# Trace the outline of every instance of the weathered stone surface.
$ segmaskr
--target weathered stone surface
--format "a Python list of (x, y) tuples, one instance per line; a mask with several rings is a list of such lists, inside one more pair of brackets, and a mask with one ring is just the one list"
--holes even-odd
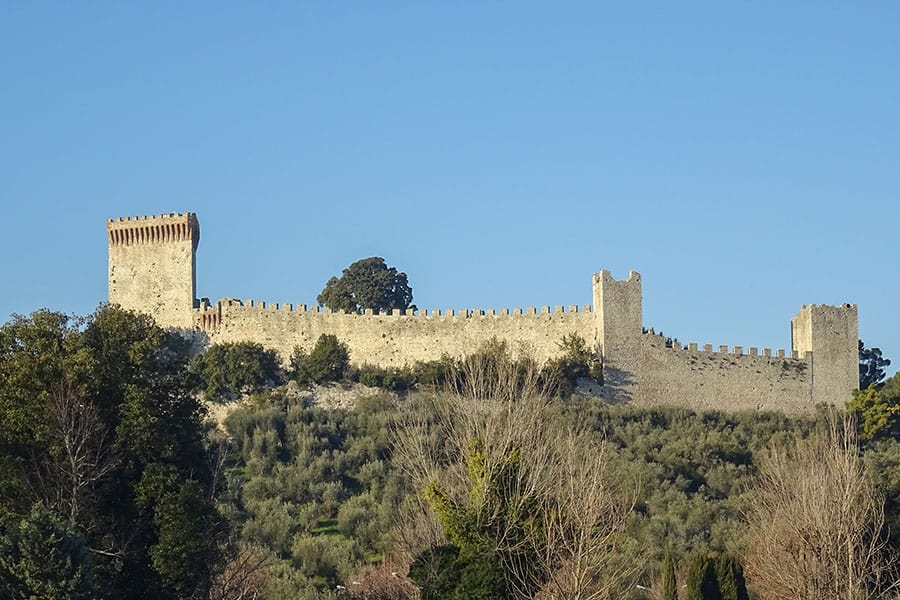
[(858, 381), (857, 306), (804, 305), (792, 321), (792, 351), (750, 348), (721, 346), (715, 353), (711, 344), (666, 344), (665, 338), (642, 329), (642, 287), (640, 275), (632, 270), (627, 279), (616, 281), (607, 270), (593, 275), (593, 306), (537, 308), (394, 311), (390, 314), (335, 314), (314, 305), (271, 304), (250, 300), (222, 299), (213, 305), (195, 300), (195, 253), (199, 239), (199, 225), (193, 212), (129, 219), (109, 220), (109, 301), (152, 315), (161, 325), (189, 330), (206, 343), (253, 341), (278, 351), (285, 362), (295, 346), (309, 352), (321, 334), (333, 334), (349, 346), (353, 363), (398, 367), (418, 361), (466, 355), (493, 338), (506, 341), (514, 353), (526, 352), (542, 361), (559, 355), (561, 338), (575, 332), (596, 349), (603, 362), (603, 396), (610, 402), (643, 405), (675, 405), (701, 409), (744, 410), (782, 410), (789, 413), (809, 412), (817, 403), (844, 404)]

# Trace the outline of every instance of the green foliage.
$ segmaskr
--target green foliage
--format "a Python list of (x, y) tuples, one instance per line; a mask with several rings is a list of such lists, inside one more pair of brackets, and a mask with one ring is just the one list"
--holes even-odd
[(369, 553), (382, 552), (385, 548), (384, 532), (390, 528), (390, 520), (382, 509), (375, 494), (370, 491), (359, 495), (350, 497), (340, 505), (337, 514), (338, 528), (342, 535), (357, 542), (361, 548)]
[(847, 406), (847, 411), (854, 416), (858, 427), (858, 434), (860, 439), (866, 441), (900, 436), (900, 398), (893, 398), (889, 402), (884, 396), (873, 384), (864, 390), (853, 390), (851, 399)]
[(883, 358), (881, 348), (865, 348), (863, 340), (858, 340), (859, 358), (859, 389), (864, 390), (871, 386), (879, 387), (885, 376), (884, 367), (889, 366), (892, 362), (888, 359)]
[(214, 344), (203, 353), (194, 357), (190, 369), (197, 374), (209, 400), (227, 400), (239, 397), (243, 394), (254, 394), (281, 384), (283, 380), (277, 355), (273, 350), (268, 350), (258, 343), (248, 342)]
[(444, 389), (449, 383), (453, 373), (455, 365), (455, 361), (450, 356), (445, 354), (440, 359), (431, 361), (420, 361), (416, 363), (413, 368), (416, 378), (417, 383), (426, 385), (434, 389)]
[(705, 552), (699, 552), (694, 555), (690, 561), (687, 579), (686, 600), (719, 600), (721, 597), (716, 575), (714, 558)]
[(749, 600), (749, 595), (743, 573), (742, 567), (739, 561), (731, 555), (721, 554), (715, 558), (715, 569), (717, 584), (721, 600)]
[(417, 375), (413, 370), (405, 368), (401, 369), (397, 368), (386, 368), (369, 365), (363, 365), (352, 375), (351, 379), (369, 387), (374, 387), (396, 392), (405, 392), (410, 390), (416, 385)]
[[(889, 536), (890, 546), (900, 552), (900, 442), (896, 439), (886, 439), (872, 442), (867, 445), (864, 457), (873, 474), (878, 474), (874, 479), (879, 492), (885, 499), (885, 523)], [(897, 380), (896, 374), (892, 379)]]
[(893, 404), (900, 404), (900, 372), (887, 379), (879, 389), (879, 391), (884, 399), (886, 401)]
[[(15, 527), (14, 515), (24, 513), (35, 501), (50, 506), (66, 506), (77, 500), (79, 510), (69, 514), (71, 528), (81, 534), (87, 547), (94, 548), (90, 597), (176, 598), (186, 596), (158, 561), (183, 542), (174, 540), (193, 528), (171, 534), (161, 516), (167, 511), (158, 504), (165, 501), (165, 494), (150, 494), (151, 489), (193, 489), (205, 499), (212, 481), (201, 421), (204, 412), (192, 393), (194, 386), (189, 369), (189, 344), (177, 334), (158, 327), (151, 318), (106, 305), (83, 321), (40, 310), (29, 318), (19, 317), (0, 329), (0, 478), (0, 526)], [(201, 535), (202, 548), (192, 547), (190, 567), (215, 564), (218, 552), (207, 535)], [(204, 506), (181, 505), (177, 511), (197, 518), (190, 525), (215, 523), (219, 517), (206, 500)], [(79, 438), (86, 447), (72, 445), (78, 430), (59, 431), (72, 418), (83, 418), (91, 407), (90, 436)], [(81, 402), (69, 404), (70, 413), (53, 416), (54, 390), (69, 389)], [(103, 465), (84, 459), (76, 473), (64, 459), (76, 447), (83, 457), (106, 456)], [(197, 569), (193, 580), (208, 579), (208, 570)]]
[(445, 600), (452, 597), (460, 579), (461, 564), (458, 560), (459, 550), (456, 546), (446, 545), (431, 547), (419, 555), (412, 563), (409, 570), (409, 577), (420, 587), (422, 600)]
[(457, 546), (437, 546), (427, 550), (418, 556), (411, 566), (409, 576), (420, 587), (422, 600), (503, 600), (511, 597), (506, 588), (503, 569), (497, 556), (489, 552), (478, 553), (467, 557), (460, 554)]
[(291, 377), (300, 384), (316, 383), (321, 384), (342, 379), (349, 366), (349, 351), (346, 345), (339, 341), (335, 335), (323, 334), (318, 339), (312, 351), (308, 354), (296, 347), (290, 359), (291, 367)]
[(39, 503), (34, 505), (28, 516), (6, 535), (0, 535), (0, 597), (16, 600), (29, 600), (39, 598), (43, 600), (87, 600), (94, 597), (91, 583), (92, 567), (85, 540), (71, 525), (65, 522), (57, 515)]
[(560, 349), (564, 351), (563, 355), (548, 362), (542, 369), (542, 378), (546, 381), (545, 388), (556, 390), (557, 394), (564, 398), (568, 397), (574, 392), (578, 378), (588, 378), (602, 383), (603, 379), (602, 369), (597, 352), (592, 351), (588, 346), (584, 338), (575, 333), (564, 335), (559, 344)]
[(408, 283), (406, 273), (400, 272), (394, 267), (388, 267), (382, 257), (371, 257), (354, 262), (342, 272), (342, 277), (331, 277), (317, 299), (318, 303), (336, 312), (361, 313), (366, 309), (373, 309), (376, 313), (388, 310), (409, 308), (412, 300), (412, 290)]
[(175, 591), (179, 598), (203, 598), (208, 591), (212, 576), (209, 558), (213, 551), (209, 546), (213, 543), (210, 519), (212, 511), (207, 498), (196, 481), (188, 480), (180, 483), (177, 490), (162, 495), (155, 504), (153, 521), (156, 527), (157, 537), (156, 543), (150, 548), (150, 556), (154, 570), (159, 574), (165, 586)]
[(662, 600), (678, 600), (678, 592), (674, 562), (671, 555), (671, 552), (667, 549), (665, 553), (662, 570)]
[(503, 567), (498, 556), (490, 552), (484, 552), (470, 557), (462, 562), (458, 583), (450, 597), (454, 600), (504, 600), (513, 596), (507, 590)]
[(363, 563), (364, 558), (358, 546), (353, 540), (332, 536), (324, 536), (320, 535), (311, 537), (296, 537), (292, 547), (293, 564), (304, 576), (314, 581), (317, 585), (332, 588), (340, 582), (346, 580), (350, 573)]
[(0, 328), (0, 525), (5, 524), (11, 527), (17, 525), (21, 515), (28, 513), (34, 499), (20, 492), (28, 487), (29, 468), (24, 468), (30, 457), (49, 452), (49, 425), (45, 408), (51, 389), (67, 378), (75, 379), (75, 373), (82, 374), (88, 369), (90, 361), (78, 344), (78, 322), (63, 314), (40, 309), (29, 317), (14, 315), (11, 321)]
[(279, 559), (288, 560), (279, 569), (279, 581), (306, 582), (321, 589), (334, 586), (367, 561), (376, 557), (387, 548), (394, 509), (408, 492), (400, 474), (391, 469), (389, 431), (396, 416), (396, 406), (387, 396), (361, 399), (354, 410), (328, 410), (291, 401), (275, 392), (260, 397), (255, 405), (232, 410), (225, 424), (232, 437), (236, 463), (229, 477), (229, 490), (234, 495), (233, 526), (244, 541), (264, 548)]
[(689, 566), (686, 596), (687, 600), (750, 600), (740, 563), (733, 556), (726, 554), (715, 555), (701, 550), (692, 556)]

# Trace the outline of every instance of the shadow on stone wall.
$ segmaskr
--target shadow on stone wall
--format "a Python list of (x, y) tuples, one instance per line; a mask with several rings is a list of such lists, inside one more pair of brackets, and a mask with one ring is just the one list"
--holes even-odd
[(603, 371), (604, 391), (604, 398), (607, 403), (612, 404), (627, 404), (633, 402), (633, 390), (636, 384), (635, 378), (631, 372), (604, 365)]

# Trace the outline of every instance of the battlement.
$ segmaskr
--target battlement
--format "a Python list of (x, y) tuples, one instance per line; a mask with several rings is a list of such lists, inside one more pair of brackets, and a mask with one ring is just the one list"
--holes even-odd
[(630, 270), (627, 278), (619, 280), (615, 279), (610, 270), (603, 269), (598, 272), (594, 273), (593, 278), (595, 284), (601, 282), (601, 281), (609, 283), (623, 283), (628, 282), (637, 283), (641, 281), (641, 276), (636, 270)]
[(147, 313), (164, 326), (187, 328), (193, 327), (192, 311), (195, 304), (196, 273), (195, 253), (200, 237), (199, 221), (194, 213), (187, 212), (133, 217), (120, 217), (106, 221), (109, 253), (109, 302), (123, 307)]
[(853, 313), (858, 313), (858, 306), (855, 304), (846, 303), (839, 305), (815, 304), (801, 304), (801, 312), (806, 311), (817, 314), (824, 315), (834, 315), (845, 314), (849, 311)]
[(776, 358), (781, 359), (805, 361), (811, 356), (811, 352), (802, 353), (796, 350), (788, 352), (784, 349), (777, 349), (753, 347), (745, 347), (741, 345), (720, 345), (691, 343), (683, 344), (676, 340), (668, 343), (664, 337), (650, 330), (644, 334), (644, 343), (655, 348), (663, 348), (672, 352), (689, 352), (703, 354), (712, 354), (737, 358), (748, 357)]
[(212, 305), (207, 301), (201, 301), (195, 309), (195, 325), (205, 331), (211, 331), (219, 326), (223, 307), (246, 311), (287, 313), (306, 316), (318, 316), (357, 319), (377, 318), (450, 319), (497, 318), (512, 318), (536, 316), (563, 316), (577, 314), (582, 315), (592, 313), (591, 305), (547, 306), (538, 307), (490, 309), (396, 309), (376, 313), (371, 309), (366, 309), (362, 314), (335, 312), (315, 304), (276, 303), (252, 299), (222, 298)]
[(107, 220), (107, 232), (110, 247), (190, 241), (195, 251), (199, 242), (200, 234), (198, 219), (194, 213), (168, 213), (168, 214), (128, 217), (119, 217)]

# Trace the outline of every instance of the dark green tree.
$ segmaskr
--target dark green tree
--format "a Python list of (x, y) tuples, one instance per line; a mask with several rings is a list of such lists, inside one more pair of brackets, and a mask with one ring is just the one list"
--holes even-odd
[(678, 594), (675, 567), (670, 551), (667, 547), (664, 557), (662, 576), (662, 596), (663, 600), (678, 600)]
[(747, 589), (742, 567), (739, 561), (735, 558), (727, 554), (721, 554), (715, 558), (715, 570), (717, 583), (721, 600), (749, 600), (749, 594)]
[(213, 565), (209, 564), (209, 558), (216, 550), (210, 546), (216, 541), (210, 534), (215, 531), (215, 523), (210, 519), (214, 512), (204, 491), (196, 480), (184, 480), (177, 483), (178, 488), (162, 495), (155, 504), (153, 521), (156, 528), (156, 541), (149, 551), (154, 569), (159, 574), (167, 588), (174, 590), (179, 598), (206, 598), (211, 582)]
[(29, 600), (37, 598), (44, 600), (87, 600), (94, 597), (91, 582), (92, 571), (90, 557), (83, 537), (59, 516), (37, 502), (26, 518), (14, 529), (6, 535), (0, 535), (0, 597), (12, 600)]
[[(155, 516), (163, 495), (139, 502), (138, 488), (147, 469), (163, 468), (175, 474), (172, 489), (179, 490), (183, 485), (198, 486), (208, 498), (212, 477), (203, 440), (202, 407), (193, 396), (194, 385), (189, 369), (189, 343), (176, 333), (160, 329), (151, 318), (107, 305), (83, 321), (40, 310), (29, 318), (19, 317), (0, 329), (0, 487), (0, 527), (12, 528), (35, 501), (48, 506), (77, 506), (77, 510), (67, 511), (70, 525), (82, 534), (93, 556), (93, 597), (164, 598), (185, 597), (171, 578), (157, 567), (166, 528)], [(105, 462), (104, 469), (88, 474), (87, 485), (69, 498), (61, 497), (59, 482), (75, 481), (65, 459), (77, 457), (65, 451), (65, 443), (75, 440), (94, 447), (76, 455), (86, 460), (94, 449), (114, 458)], [(217, 563), (215, 544), (208, 543), (195, 557), (210, 566)], [(88, 435), (68, 436), (58, 425), (90, 425)], [(68, 390), (61, 397), (72, 399), (63, 413), (54, 414), (56, 390)], [(200, 523), (217, 523), (218, 515), (209, 503), (205, 505)], [(214, 537), (206, 530), (205, 541)]]
[(865, 348), (863, 340), (858, 340), (859, 358), (859, 389), (864, 390), (871, 385), (878, 387), (885, 377), (884, 367), (888, 366), (892, 363), (889, 359), (883, 358), (881, 348)]
[(418, 556), (410, 566), (409, 577), (419, 586), (423, 600), (444, 600), (451, 597), (459, 582), (460, 572), (461, 567), (458, 560), (459, 554), (459, 548), (450, 545), (429, 548)]
[(366, 309), (373, 309), (376, 313), (393, 309), (405, 309), (410, 307), (413, 295), (406, 273), (400, 272), (394, 267), (388, 267), (382, 257), (370, 257), (355, 262), (342, 271), (342, 277), (331, 277), (317, 299), (318, 303), (336, 312), (361, 313)]
[(312, 351), (308, 354), (296, 347), (291, 357), (291, 377), (300, 384), (315, 383), (323, 383), (342, 379), (349, 366), (349, 351), (346, 345), (339, 341), (335, 335), (323, 334), (318, 339)]
[(720, 600), (721, 596), (718, 584), (714, 558), (706, 552), (699, 552), (694, 554), (689, 565), (686, 595), (686, 600)]
[(278, 357), (275, 351), (266, 349), (261, 344), (250, 342), (213, 344), (205, 352), (194, 357), (190, 369), (197, 374), (208, 399), (214, 400), (238, 398), (243, 393), (254, 394), (281, 384), (283, 380), (279, 365)]

